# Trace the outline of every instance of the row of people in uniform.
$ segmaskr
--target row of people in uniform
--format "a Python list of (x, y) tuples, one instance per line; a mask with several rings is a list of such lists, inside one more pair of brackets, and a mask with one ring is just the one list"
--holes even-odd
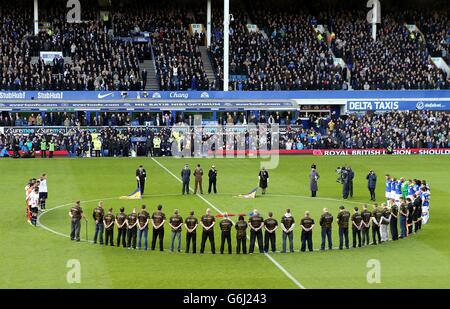
[[(265, 220), (256, 209), (250, 215), (248, 222), (244, 220), (244, 215), (239, 215), (239, 220), (235, 224), (227, 214), (213, 216), (209, 208), (199, 221), (192, 210), (184, 220), (176, 209), (168, 221), (162, 209), (162, 205), (158, 205), (156, 211), (150, 215), (144, 204), (139, 211), (134, 208), (130, 214), (126, 214), (123, 206), (115, 216), (111, 207), (106, 213), (102, 200), (93, 211), (92, 216), (95, 222), (95, 231), (93, 242), (112, 246), (116, 245), (131, 249), (148, 249), (148, 231), (151, 226), (153, 230), (151, 249), (155, 250), (159, 240), (159, 250), (163, 251), (164, 226), (167, 222), (171, 231), (170, 252), (176, 251), (181, 252), (181, 236), (183, 227), (186, 232), (186, 253), (196, 253), (197, 245), (197, 230), (201, 225), (202, 231), (200, 253), (204, 253), (206, 244), (209, 239), (212, 254), (216, 253), (214, 233), (216, 222), (216, 216), (224, 218), (218, 223), (221, 235), (220, 253), (224, 253), (226, 245), (228, 253), (232, 254), (232, 246), (231, 237), (233, 226), (236, 231), (236, 253), (247, 253), (247, 231), (250, 231), (249, 239), (250, 241), (248, 253), (254, 253), (256, 243), (260, 253), (276, 252), (276, 229), (282, 229), (282, 253), (289, 251), (294, 253), (294, 230), (296, 223), (290, 209), (286, 209), (280, 223), (274, 218), (272, 212), (268, 212), (268, 216)], [(370, 230), (372, 230), (372, 245), (388, 241), (389, 230), (393, 241), (404, 238), (421, 229), (421, 219), (418, 213), (422, 210), (409, 198), (405, 199), (401, 197), (400, 208), (392, 198), (388, 203), (383, 203), (380, 208), (375, 202), (371, 211), (366, 203), (361, 211), (354, 206), (352, 215), (344, 206), (340, 206), (336, 221), (339, 229), (339, 249), (349, 248), (349, 228), (351, 227), (353, 239), (353, 247), (361, 247), (370, 244)], [(315, 226), (315, 221), (307, 210), (300, 221), (301, 243), (300, 251), (313, 251), (312, 233)], [(332, 238), (332, 233), (334, 217), (325, 207), (319, 221), (322, 240), (320, 249), (324, 251), (327, 241), (329, 250), (333, 249)], [(84, 216), (79, 202), (69, 211), (72, 223), (70, 239), (80, 241), (80, 221)], [(117, 229), (117, 238), (114, 239), (115, 225)], [(399, 237), (398, 228), (399, 222), (401, 232)], [(290, 246), (287, 251), (287, 242)], [(105, 243), (103, 238), (105, 232)]]

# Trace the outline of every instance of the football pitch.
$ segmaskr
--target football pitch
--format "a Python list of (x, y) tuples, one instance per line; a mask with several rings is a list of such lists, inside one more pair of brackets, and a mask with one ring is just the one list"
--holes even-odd
[[(281, 288), (450, 288), (450, 224), (449, 195), (450, 156), (382, 156), (336, 157), (281, 156), (278, 168), (269, 170), (270, 178), (268, 194), (264, 196), (258, 194), (254, 200), (235, 197), (256, 187), (261, 159), (242, 158), (238, 159), (116, 158), (64, 159), (0, 159), (1, 215), (0, 234), (2, 239), (0, 243), (0, 288)], [(150, 214), (161, 203), (168, 219), (177, 208), (184, 219), (192, 209), (199, 219), (209, 207), (213, 212), (248, 213), (257, 208), (265, 219), (270, 210), (279, 222), (286, 208), (290, 208), (297, 223), (294, 234), (296, 253), (287, 253), (240, 255), (235, 254), (235, 230), (232, 231), (233, 255), (210, 254), (208, 242), (204, 254), (169, 253), (170, 231), (167, 222), (165, 226), (164, 252), (137, 250), (95, 245), (90, 242), (71, 242), (68, 237), (70, 230), (69, 210), (75, 200), (82, 200), (81, 205), (88, 220), (88, 237), (92, 241), (94, 229), (92, 210), (101, 199), (105, 202), (105, 210), (113, 206), (115, 214), (123, 205), (127, 213), (145, 203)], [(345, 250), (319, 251), (300, 253), (300, 221), (306, 209), (317, 222), (313, 232), (314, 249), (320, 248), (320, 229), (318, 221), (324, 207), (328, 207), (335, 218), (340, 204), (349, 209), (370, 202), (365, 176), (371, 168), (377, 173), (377, 203), (384, 202), (384, 175), (388, 173), (396, 177), (427, 179), (431, 189), (430, 220), (418, 234), (399, 241), (390, 241), (381, 245)], [(181, 196), (180, 171), (185, 162), (193, 169), (197, 163), (202, 164), (205, 174), (213, 163), (218, 171), (218, 194)], [(49, 197), (46, 211), (40, 218), (41, 227), (36, 228), (26, 223), (25, 214), (24, 188), (29, 178), (40, 176), (44, 172), (48, 174)], [(346, 201), (341, 200), (341, 187), (336, 181), (335, 167), (349, 164), (355, 171), (354, 198)], [(148, 174), (145, 195), (142, 200), (122, 200), (118, 198), (133, 191), (136, 187), (135, 170), (139, 164), (144, 164)], [(318, 198), (310, 198), (308, 175), (314, 161), (320, 174)], [(72, 259), (79, 260), (81, 269), (80, 283), (68, 284), (66, 277), (68, 271), (67, 262)], [(367, 282), (368, 261), (376, 259), (381, 263), (381, 283)], [(338, 246), (338, 227), (334, 222), (333, 233), (333, 246)], [(217, 252), (220, 244), (220, 231), (216, 224), (215, 231)], [(277, 249), (281, 250), (281, 230), (277, 229)], [(200, 245), (201, 232), (198, 228), (197, 237), (197, 253)], [(185, 233), (183, 229), (181, 249), (185, 250)], [(85, 241), (85, 224), (83, 220), (81, 236)], [(207, 191), (207, 176), (203, 176), (204, 191)], [(153, 231), (149, 230), (149, 243)], [(195, 184), (191, 177), (191, 188)]]

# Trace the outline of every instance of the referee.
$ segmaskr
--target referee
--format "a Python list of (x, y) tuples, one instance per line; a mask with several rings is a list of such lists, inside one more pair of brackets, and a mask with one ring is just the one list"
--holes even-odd
[(140, 189), (141, 197), (144, 193), (146, 179), (146, 175), (147, 177), (146, 171), (143, 167), (143, 165), (140, 165), (138, 169), (136, 171), (136, 177), (138, 188)]

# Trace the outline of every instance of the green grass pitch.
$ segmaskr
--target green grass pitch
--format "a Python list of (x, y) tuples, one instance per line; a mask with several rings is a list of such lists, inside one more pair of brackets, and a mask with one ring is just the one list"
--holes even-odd
[[(330, 157), (282, 156), (278, 168), (271, 170), (268, 194), (254, 199), (241, 199), (234, 196), (250, 191), (256, 184), (261, 159), (192, 159), (158, 158), (157, 160), (166, 170), (150, 158), (52, 159), (0, 160), (1, 215), (0, 234), (0, 288), (299, 288), (299, 284), (306, 288), (450, 288), (450, 259), (449, 186), (450, 156), (400, 156)], [(298, 222), (306, 210), (310, 210), (317, 224), (312, 235), (315, 249), (320, 247), (320, 231), (318, 220), (323, 207), (328, 207), (335, 217), (341, 204), (349, 208), (369, 201), (365, 177), (370, 168), (378, 173), (377, 202), (384, 201), (384, 174), (389, 173), (397, 177), (419, 177), (427, 180), (431, 187), (431, 214), (429, 224), (418, 234), (407, 239), (363, 248), (306, 253), (270, 254), (271, 259), (263, 254), (244, 255), (210, 254), (208, 244), (204, 255), (168, 252), (170, 232), (166, 223), (165, 252), (129, 250), (115, 247), (105, 247), (86, 242), (74, 243), (65, 237), (69, 232), (68, 210), (75, 200), (81, 200), (83, 209), (89, 220), (89, 238), (92, 239), (94, 227), (91, 213), (98, 200), (104, 199), (106, 208), (113, 207), (115, 214), (122, 205), (127, 212), (145, 202), (151, 213), (160, 202), (168, 218), (177, 207), (184, 218), (193, 209), (199, 218), (210, 203), (222, 211), (247, 213), (257, 207), (265, 218), (271, 210), (279, 221), (288, 206)], [(24, 214), (24, 186), (29, 177), (36, 177), (44, 172), (48, 174), (49, 197), (47, 209), (55, 208), (42, 216), (41, 223), (53, 231), (33, 227), (26, 222)], [(181, 196), (181, 183), (176, 179), (185, 161), (193, 168), (199, 162), (206, 172), (213, 162), (218, 170), (218, 195), (204, 195), (205, 201), (196, 195)], [(340, 200), (340, 187), (336, 182), (335, 167), (349, 163), (355, 171), (355, 195), (352, 200), (344, 202)], [(126, 195), (135, 189), (135, 168), (143, 163), (149, 175), (144, 200), (119, 200), (119, 196)], [(309, 167), (313, 161), (317, 164), (320, 175), (318, 198), (309, 198), (308, 179)], [(66, 278), (67, 268), (66, 264), (69, 259), (78, 259), (81, 264), (81, 284), (68, 284)], [(369, 284), (365, 278), (369, 269), (366, 264), (369, 259), (378, 259), (381, 264), (381, 283)], [(296, 251), (300, 246), (300, 228), (297, 224), (294, 236)], [(336, 223), (333, 232), (334, 246), (339, 243)], [(220, 243), (220, 233), (216, 226), (216, 249)], [(277, 231), (277, 247), (281, 249), (281, 232)], [(199, 249), (201, 233), (197, 233), (197, 245)], [(81, 235), (85, 239), (84, 222)], [(182, 246), (184, 251), (185, 240), (183, 232)]]

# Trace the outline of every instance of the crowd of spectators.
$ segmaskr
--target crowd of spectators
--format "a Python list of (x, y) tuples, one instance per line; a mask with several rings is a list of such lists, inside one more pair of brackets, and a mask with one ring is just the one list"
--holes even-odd
[[(230, 80), (230, 89), (235, 90), (336, 90), (343, 89), (346, 76), (346, 69), (334, 64), (332, 54), (323, 35), (319, 35), (313, 28), (313, 17), (302, 11), (290, 13), (276, 11), (275, 8), (258, 7), (258, 9), (252, 10), (249, 16), (239, 12), (233, 12), (233, 20), (230, 25), (230, 65), (229, 70), (231, 75), (245, 76), (245, 78)], [(216, 68), (223, 68), (223, 36), (220, 26), (221, 15), (216, 16), (213, 43), (210, 49)], [(248, 31), (247, 26), (249, 20), (258, 26), (259, 30), (255, 32)], [(220, 79), (223, 74), (221, 70), (217, 69)]]
[[(7, 3), (0, 12), (0, 17), (4, 27), (0, 31), (0, 53), (2, 57), (0, 61), (0, 89), (7, 90), (141, 90), (145, 87), (139, 71), (139, 61), (142, 61), (149, 49), (149, 45), (143, 44), (136, 44), (116, 38), (109, 33), (110, 24), (99, 19), (99, 9), (88, 2), (83, 2), (82, 23), (67, 23), (65, 3), (56, 2), (54, 7), (44, 9), (40, 11), (40, 22), (44, 27), (36, 37), (33, 32), (32, 2), (25, 6), (15, 6)], [(51, 63), (45, 63), (43, 59), (39, 57), (40, 51), (59, 51), (63, 52), (63, 57), (57, 58)], [(65, 62), (64, 57), (69, 57), (70, 61)], [(38, 60), (32, 61), (32, 57), (38, 57)]]
[[(327, 118), (312, 117), (307, 125), (301, 124), (290, 124), (281, 128), (278, 137), (272, 135), (270, 130), (263, 134), (255, 127), (205, 127), (201, 130), (182, 123), (173, 126), (157, 127), (151, 126), (129, 127), (99, 127), (95, 129), (72, 126), (60, 131), (32, 131), (26, 134), (13, 131), (0, 134), (0, 151), (4, 148), (11, 150), (34, 151), (39, 149), (42, 139), (55, 142), (55, 150), (67, 150), (72, 156), (85, 156), (87, 151), (92, 151), (92, 133), (99, 133), (102, 143), (102, 154), (108, 156), (130, 156), (133, 150), (136, 155), (173, 155), (174, 150), (192, 149), (194, 155), (203, 155), (212, 150), (243, 150), (272, 149), (274, 141), (279, 143), (279, 149), (295, 150), (312, 149), (344, 149), (395, 148), (450, 148), (450, 116), (447, 112), (427, 111), (411, 111), (399, 112), (392, 112), (343, 115), (338, 117), (334, 114)], [(154, 138), (160, 138), (158, 151), (154, 152)]]
[[(50, 7), (40, 8), (39, 15), (41, 30), (37, 37), (33, 32), (32, 2), (4, 2), (0, 11), (0, 90), (140, 90), (145, 88), (147, 73), (140, 72), (139, 63), (154, 56), (157, 78), (161, 90), (219, 90), (223, 79), (223, 14), (219, 9), (213, 12), (212, 44), (209, 50), (216, 77), (213, 81), (208, 79), (200, 50), (206, 44), (205, 33), (191, 33), (188, 25), (192, 23), (205, 23), (203, 6), (196, 4), (175, 7), (166, 3), (150, 4), (137, 1), (111, 7), (109, 19), (102, 20), (100, 10), (96, 3), (82, 0), (82, 23), (67, 23), (65, 1), (57, 1)], [(384, 13), (377, 31), (377, 42), (371, 39), (371, 25), (366, 22), (367, 11), (351, 11), (313, 12), (294, 3), (289, 9), (266, 0), (257, 0), (233, 6), (230, 27), (230, 90), (316, 90), (357, 89), (449, 89), (449, 77), (429, 60), (429, 56), (436, 56), (450, 62), (448, 11), (402, 11)], [(64, 58), (57, 58), (51, 63), (45, 63), (43, 59), (35, 60), (40, 51), (62, 51)], [(142, 34), (149, 32), (151, 43), (134, 43), (123, 38)], [(347, 67), (342, 67), (333, 61), (333, 54), (345, 61)], [(409, 32), (404, 24), (415, 24), (421, 32)], [(329, 34), (315, 31), (314, 26), (324, 24)], [(247, 29), (247, 23), (255, 24), (259, 30), (253, 33)]]
[(344, 59), (351, 72), (351, 88), (356, 90), (401, 89), (449, 89), (449, 81), (444, 72), (435, 66), (429, 59), (430, 54), (423, 36), (417, 32), (409, 32), (405, 25), (405, 16), (401, 13), (392, 13), (384, 14), (378, 27), (376, 42), (372, 38), (372, 26), (367, 23), (366, 17), (367, 13), (363, 11), (342, 11), (329, 13), (323, 20), (331, 34), (331, 48), (336, 56)]

